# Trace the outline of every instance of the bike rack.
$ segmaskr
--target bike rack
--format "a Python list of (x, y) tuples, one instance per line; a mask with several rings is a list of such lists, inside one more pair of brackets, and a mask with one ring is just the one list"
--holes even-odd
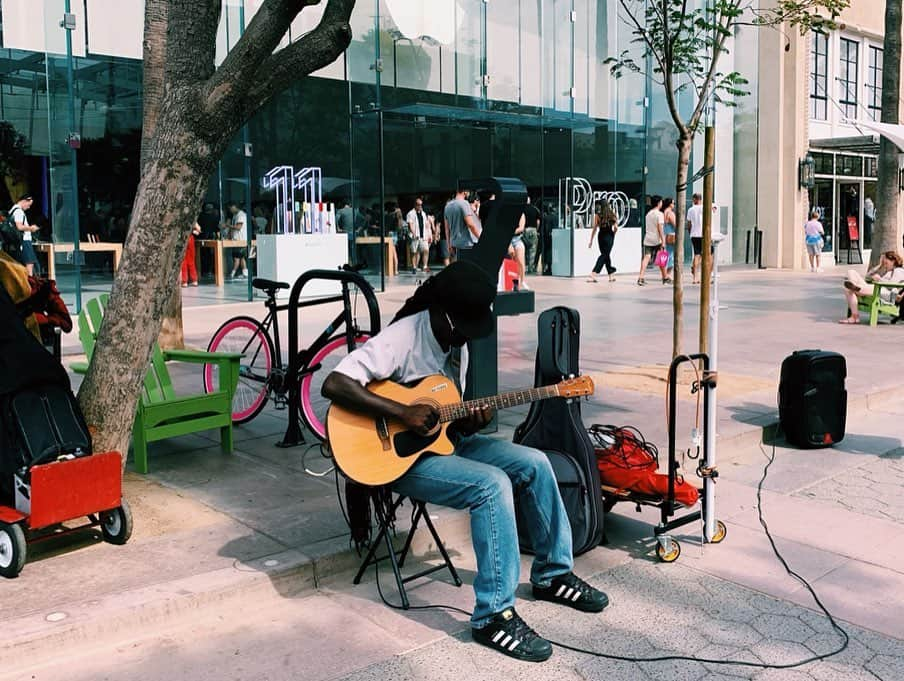
[[(350, 285), (354, 285), (361, 291), (367, 304), (370, 318), (370, 336), (378, 334), (381, 327), (380, 311), (373, 288), (359, 273), (351, 271), (314, 269), (306, 272), (297, 279), (292, 288), (287, 309), (289, 313), (289, 360), (287, 377), (294, 377), (299, 373), (299, 316), (298, 312), (300, 308), (339, 302), (343, 302), (346, 340), (350, 351), (355, 347), (355, 340), (349, 290)], [(289, 423), (282, 441), (277, 443), (277, 447), (286, 448), (305, 443), (299, 420), (300, 396), (300, 385), (298, 381), (291, 378), (289, 388), (288, 415)], [(300, 302), (301, 291), (312, 280), (340, 281), (342, 290), (340, 294)]]

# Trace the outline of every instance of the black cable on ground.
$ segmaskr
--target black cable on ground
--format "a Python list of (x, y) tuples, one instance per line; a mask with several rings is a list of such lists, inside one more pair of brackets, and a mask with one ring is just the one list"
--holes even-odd
[[(843, 652), (849, 645), (850, 637), (821, 601), (808, 581), (790, 567), (776, 545), (763, 514), (762, 505), (762, 490), (770, 467), (775, 459), (775, 445), (773, 441), (772, 449), (757, 488), (758, 519), (775, 555), (788, 574), (794, 578), (804, 586), (836, 632), (840, 635), (842, 642), (837, 649), (828, 653), (818, 654), (793, 663), (775, 664), (737, 660), (714, 659), (680, 655), (666, 655), (646, 657), (637, 657), (600, 652), (574, 646), (547, 638), (551, 644), (563, 649), (604, 659), (637, 663), (642, 662), (688, 661), (710, 664), (734, 666), (762, 669), (791, 669), (827, 659)], [(437, 605), (409, 606), (409, 610), (445, 609), (461, 613), (470, 617), (472, 613), (451, 605), (435, 604)], [(390, 603), (383, 593), (380, 582), (379, 566), (375, 561), (374, 565), (378, 592), (383, 603), (392, 609), (405, 610), (402, 606)]]

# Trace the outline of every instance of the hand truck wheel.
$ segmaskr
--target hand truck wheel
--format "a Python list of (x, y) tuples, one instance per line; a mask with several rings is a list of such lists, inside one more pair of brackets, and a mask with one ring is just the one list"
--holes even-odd
[(666, 537), (664, 542), (658, 539), (657, 542), (656, 553), (661, 562), (670, 563), (674, 562), (680, 557), (681, 549), (679, 542), (673, 539)]
[(122, 545), (126, 543), (131, 536), (133, 527), (133, 521), (131, 511), (127, 502), (123, 499), (120, 506), (114, 509), (100, 513), (100, 521), (101, 529), (104, 540), (111, 544)]
[(715, 531), (709, 543), (717, 544), (723, 541), (727, 534), (727, 528), (725, 524), (721, 521), (717, 519), (716, 524)]
[(0, 575), (9, 578), (17, 577), (25, 564), (27, 548), (24, 533), (20, 525), (0, 522)]

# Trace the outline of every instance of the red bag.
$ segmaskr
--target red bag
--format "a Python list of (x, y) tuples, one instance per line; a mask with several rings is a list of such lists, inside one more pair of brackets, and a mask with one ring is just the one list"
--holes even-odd
[[(658, 473), (658, 451), (655, 446), (645, 441), (640, 433), (629, 427), (619, 427), (594, 425), (590, 429), (591, 436), (598, 445), (595, 449), (601, 484), (650, 496), (666, 497), (668, 493), (668, 475)], [(683, 505), (692, 506), (699, 500), (699, 492), (695, 487), (681, 478), (677, 478), (675, 485), (675, 500)]]

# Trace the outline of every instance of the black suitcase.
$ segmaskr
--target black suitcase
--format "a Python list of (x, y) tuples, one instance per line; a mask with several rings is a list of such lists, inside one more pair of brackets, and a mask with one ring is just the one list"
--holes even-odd
[(85, 456), (92, 453), (92, 442), (84, 417), (74, 396), (67, 387), (51, 384), (27, 388), (3, 400), (4, 418), (6, 425), (8, 445), (0, 455), (0, 472), (7, 474), (58, 459), (63, 456)]
[(800, 350), (787, 357), (782, 363), (779, 390), (779, 411), (781, 427), (789, 443), (802, 448), (826, 447), (841, 441), (845, 435), (847, 396), (845, 388), (846, 368), (845, 358), (838, 353), (818, 350)]
[[(601, 544), (604, 536), (602, 496), (594, 448), (582, 420), (580, 400), (569, 401), (561, 398), (554, 398), (532, 404), (526, 420), (515, 430), (514, 442), (544, 451), (551, 462), (572, 529), (574, 555), (579, 555)], [(538, 319), (538, 348), (535, 372), (535, 386), (551, 384), (578, 373), (580, 326), (579, 314), (576, 310), (564, 307), (555, 307), (541, 313)], [(523, 552), (532, 552), (531, 540), (525, 528), (520, 506), (516, 497), (516, 516), (518, 520), (520, 545)]]

